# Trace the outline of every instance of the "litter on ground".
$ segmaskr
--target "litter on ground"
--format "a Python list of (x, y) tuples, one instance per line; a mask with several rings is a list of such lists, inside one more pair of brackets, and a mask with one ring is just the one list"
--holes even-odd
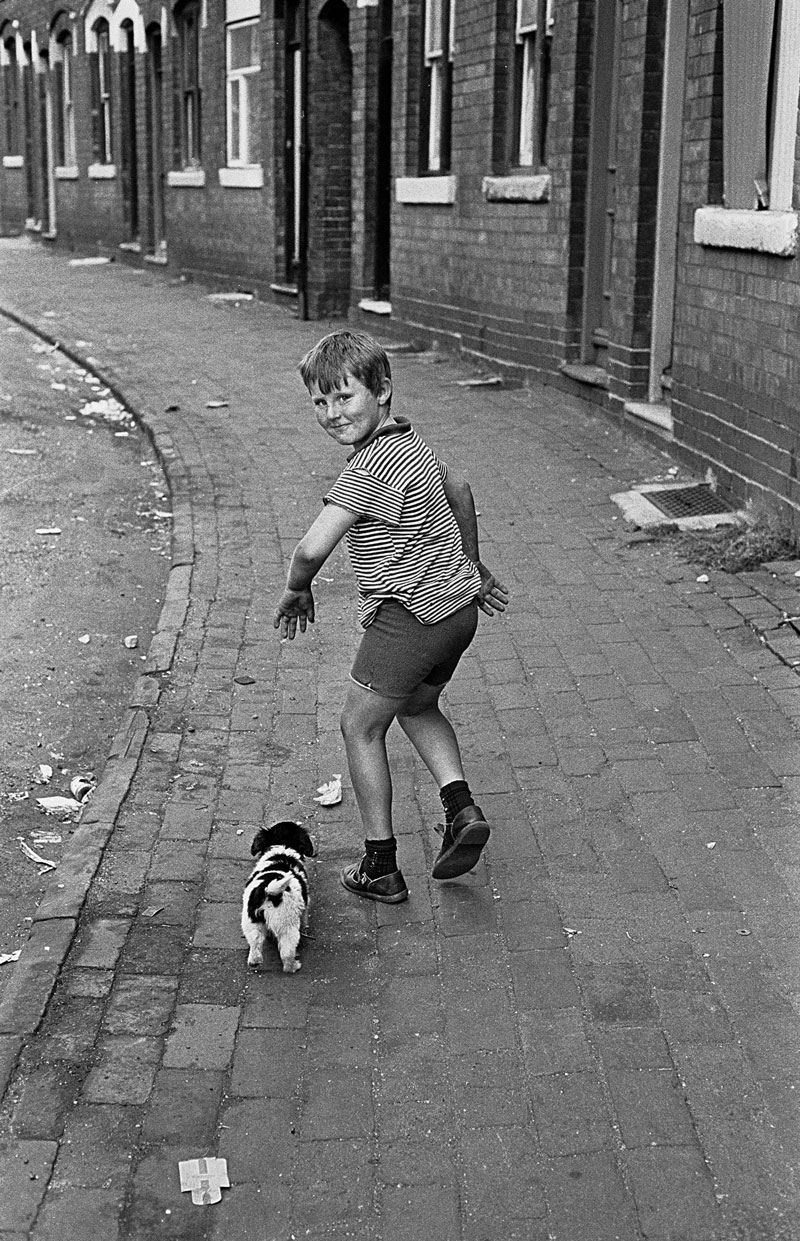
[(81, 802), (74, 798), (70, 798), (63, 796), (37, 797), (37, 804), (41, 806), (46, 813), (58, 813), (67, 812), (71, 813), (81, 808)]
[(342, 797), (341, 774), (334, 774), (331, 780), (318, 787), (317, 792), (319, 795), (313, 799), (323, 806), (331, 806), (341, 803)]
[(222, 1196), (221, 1189), (230, 1187), (226, 1158), (208, 1158), (179, 1161), (181, 1192), (191, 1191), (193, 1203), (197, 1205), (207, 1205), (220, 1201)]
[(43, 869), (42, 874), (44, 870), (54, 869), (57, 867), (57, 863), (51, 860), (45, 858), (27, 845), (23, 838), (18, 837), (18, 842), (23, 853), (31, 860), (40, 865)]

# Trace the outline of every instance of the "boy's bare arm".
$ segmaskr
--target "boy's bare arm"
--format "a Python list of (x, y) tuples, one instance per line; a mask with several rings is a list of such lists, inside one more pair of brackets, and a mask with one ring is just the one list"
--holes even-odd
[(465, 479), (455, 479), (449, 472), (444, 484), (445, 495), (461, 534), (463, 551), (476, 566), (480, 574), (482, 582), (477, 601), (480, 609), (488, 615), (504, 611), (508, 602), (508, 592), (506, 587), (498, 581), (480, 559), (477, 517), (472, 489)]
[(315, 607), (311, 585), (316, 574), (349, 528), (359, 520), (359, 515), (333, 504), (326, 506), (295, 548), (291, 559), (286, 586), (276, 605), (272, 627), (280, 630), (281, 638), (294, 639), (298, 626), (303, 633), (308, 623), (313, 623), (315, 618)]

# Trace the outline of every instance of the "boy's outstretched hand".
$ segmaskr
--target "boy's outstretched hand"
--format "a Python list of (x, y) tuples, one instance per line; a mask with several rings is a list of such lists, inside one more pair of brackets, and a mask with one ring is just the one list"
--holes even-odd
[(280, 630), (281, 639), (294, 640), (298, 624), (301, 632), (305, 632), (307, 623), (313, 623), (315, 615), (313, 594), (310, 588), (297, 591), (286, 588), (281, 596), (276, 606), (273, 622), (273, 627)]
[(509, 598), (508, 589), (496, 579), (492, 573), (482, 565), (478, 565), (482, 581), (481, 587), (477, 597), (478, 607), (487, 615), (492, 616), (496, 612), (501, 613), (505, 611)]

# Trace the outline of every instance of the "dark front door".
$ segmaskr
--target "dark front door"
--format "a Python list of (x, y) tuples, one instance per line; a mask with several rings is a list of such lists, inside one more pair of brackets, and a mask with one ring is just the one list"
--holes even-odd
[(393, 7), (392, 0), (381, 0), (379, 13), (380, 29), (377, 93), (377, 149), (376, 172), (375, 253), (375, 291), (378, 298), (389, 300), (390, 294), (391, 210), (392, 63), (393, 59), (392, 17)]
[(147, 145), (146, 173), (147, 209), (147, 227), (146, 248), (148, 253), (156, 257), (163, 257), (165, 246), (164, 175), (163, 164), (162, 107), (163, 72), (162, 65), (162, 41), (160, 27), (154, 26), (147, 30), (146, 85), (146, 123)]
[(122, 25), (124, 45), (120, 60), (122, 120), (121, 137), (121, 182), (124, 220), (128, 241), (134, 241), (139, 237), (138, 174), (136, 108), (136, 56), (133, 23), (127, 20)]
[(588, 192), (587, 197), (582, 336), (582, 361), (605, 368), (610, 325), (611, 294), (616, 206), (616, 159), (620, 16), (620, 0), (596, 0), (592, 74)]

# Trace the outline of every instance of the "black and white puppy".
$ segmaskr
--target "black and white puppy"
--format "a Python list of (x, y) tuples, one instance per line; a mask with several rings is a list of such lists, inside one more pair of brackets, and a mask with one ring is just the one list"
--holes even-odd
[(314, 848), (308, 832), (297, 822), (283, 821), (256, 832), (250, 851), (258, 860), (249, 878), (243, 894), (241, 928), (249, 945), (248, 966), (263, 965), (263, 945), (268, 932), (276, 939), (284, 971), (292, 974), (301, 968), (296, 954), (301, 934), (307, 923), (309, 903), (307, 875), (303, 858), (314, 856)]

